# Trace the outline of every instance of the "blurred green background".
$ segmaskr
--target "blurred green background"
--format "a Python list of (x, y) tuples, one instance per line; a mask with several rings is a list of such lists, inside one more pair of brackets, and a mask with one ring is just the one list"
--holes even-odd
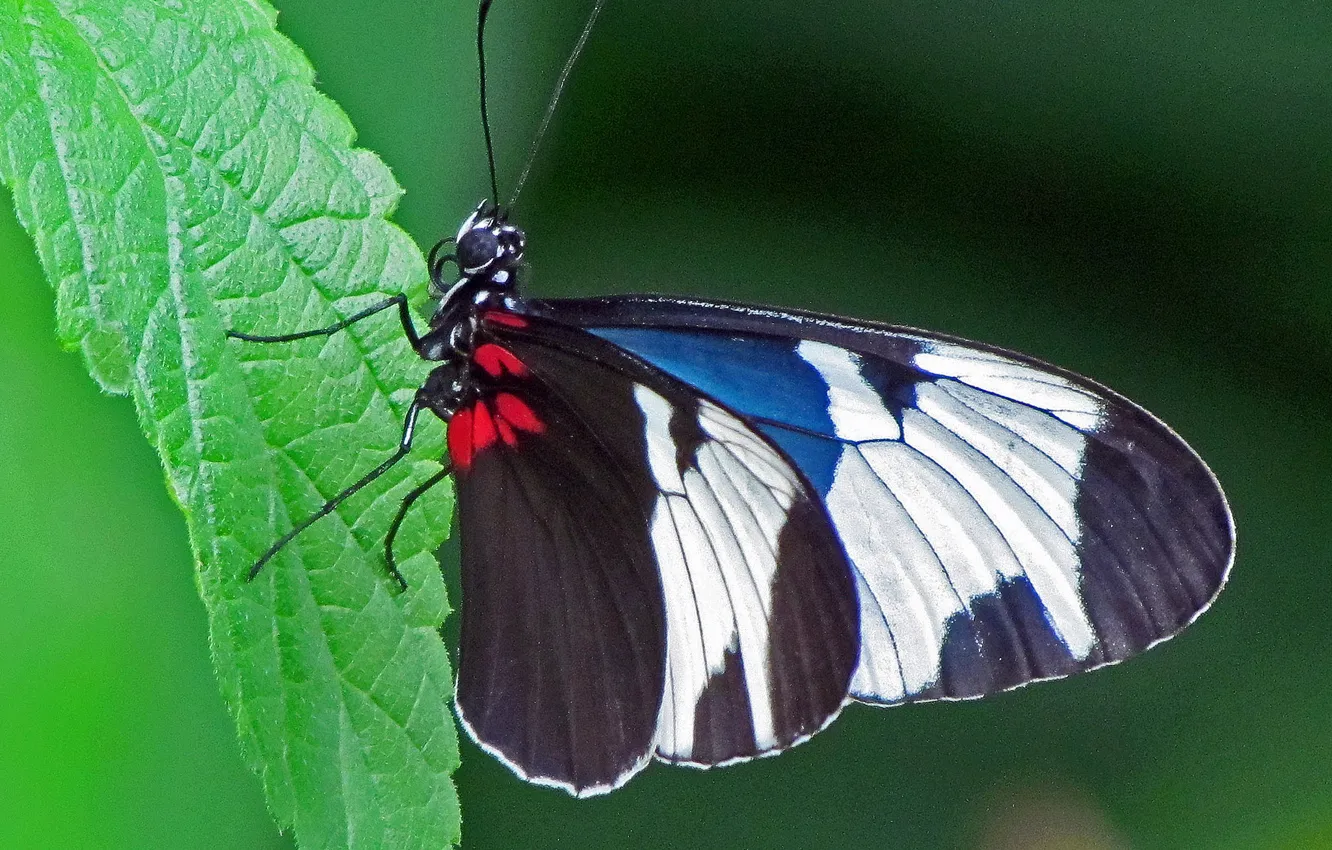
[[(1332, 496), (1332, 6), (1316, 3), (924, 3), (907, 1), (611, 2), (574, 77), (516, 215), (530, 240), (529, 293), (546, 295), (660, 290), (806, 307), (943, 330), (1033, 353), (1108, 383), (1164, 417), (1205, 456), (1230, 494), (1240, 534), (1239, 562), (1220, 603), (1181, 638), (1125, 666), (976, 703), (850, 710), (825, 734), (780, 758), (708, 773), (654, 766), (619, 793), (584, 803), (522, 784), (469, 744), (459, 779), (466, 847), (1332, 848)], [(0, 847), (275, 848), (291, 846), (266, 817), (258, 781), (244, 769), (209, 665), (203, 607), (196, 597), (183, 525), (127, 400), (99, 396), (78, 358), (55, 346), (51, 295), (6, 197), (0, 203), (0, 265), (6, 299), (0, 370)], [(321, 82), (408, 190), (397, 218), (425, 246), (452, 229), (486, 189), (475, 101), (471, 3), (280, 1), (280, 27), (309, 53)], [(492, 84), (501, 187), (513, 184), (550, 87), (590, 3), (499, 1), (493, 17)], [(444, 568), (456, 588), (456, 551), (446, 547)]]

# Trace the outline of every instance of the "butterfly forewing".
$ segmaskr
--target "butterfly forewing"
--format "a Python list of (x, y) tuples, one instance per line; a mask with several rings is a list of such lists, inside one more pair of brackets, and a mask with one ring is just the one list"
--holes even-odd
[(1121, 660), (1179, 631), (1206, 608), (1224, 581), (1233, 553), (1233, 529), (1226, 501), (1208, 468), (1178, 436), (1145, 411), (1095, 383), (1021, 355), (926, 332), (737, 306), (651, 297), (548, 302), (552, 314), (587, 328), (728, 405), (781, 448), (813, 485), (853, 566), (860, 608), (861, 652), (851, 694), (874, 703), (976, 696)]
[(706, 766), (748, 758), (802, 741), (832, 719), (845, 701), (859, 651), (858, 611), (850, 566), (819, 498), (780, 450), (727, 408), (592, 334), (537, 318), (497, 314), (483, 320), (482, 342), (473, 355), (479, 379), (477, 397), (455, 415), (448, 431), (458, 477), (464, 594), (458, 694), (459, 711), (474, 736), (525, 776), (585, 794), (608, 790), (625, 781), (651, 757)]

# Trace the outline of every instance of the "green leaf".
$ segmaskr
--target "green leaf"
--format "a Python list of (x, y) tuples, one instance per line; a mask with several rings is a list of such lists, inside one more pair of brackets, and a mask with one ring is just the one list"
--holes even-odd
[(420, 452), (301, 536), (249, 584), (243, 578), (252, 563), (279, 535), (391, 453), (401, 434), (401, 417), (424, 371), (389, 312), (332, 337), (271, 346), (228, 341), (226, 328), (271, 334), (322, 326), (396, 291), (423, 298), (426, 275), (420, 251), (387, 220), (401, 191), (377, 157), (352, 147), (353, 131), (339, 108), (314, 90), (308, 61), (273, 28), (275, 12), (261, 0), (0, 0), (0, 171), (55, 290), (60, 341), (83, 352), (93, 376), (107, 391), (132, 395), (144, 430), (163, 458), (168, 485), (187, 518), (219, 678), (248, 759), (262, 777), (273, 815), (307, 848), (436, 848), (459, 840), (459, 811), (450, 775), (458, 762), (456, 733), (450, 716), (451, 672), (437, 629), (449, 609), (433, 552), (448, 528), (451, 500), (442, 486), (414, 509), (395, 548), (412, 589), (400, 595), (384, 572), (381, 540), (404, 492), (432, 471), (443, 436), (436, 422), (417, 433)]

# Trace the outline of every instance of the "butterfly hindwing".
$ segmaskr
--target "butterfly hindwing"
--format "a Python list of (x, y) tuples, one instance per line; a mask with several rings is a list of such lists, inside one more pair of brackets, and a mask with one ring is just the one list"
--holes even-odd
[[(662, 690), (665, 635), (660, 580), (652, 560), (644, 515), (648, 497), (640, 481), (625, 476), (581, 420), (538, 382), (530, 381), (481, 397), (453, 418), (449, 431), (456, 472), (462, 552), (462, 619), (457, 694), (459, 717), (476, 740), (525, 778), (583, 793), (612, 789), (643, 766), (651, 749)], [(503, 416), (503, 398), (515, 399), (531, 412), (525, 431)], [(511, 445), (499, 435), (504, 427), (515, 436)]]
[(721, 764), (779, 750), (812, 735), (834, 717), (846, 699), (858, 652), (857, 605), (851, 570), (820, 500), (777, 448), (728, 409), (592, 334), (539, 319), (504, 315), (482, 324), (485, 341), (472, 355), (480, 375), (479, 395), (450, 422), (450, 444), (458, 472), (464, 596), (458, 691), (459, 711), (473, 736), (525, 776), (587, 794), (611, 789), (625, 781), (651, 757), (698, 765)]
[(972, 697), (1121, 660), (1175, 634), (1206, 608), (1224, 581), (1233, 554), (1233, 531), (1226, 501), (1209, 470), (1181, 439), (1151, 415), (1102, 386), (1022, 355), (926, 332), (731, 305), (648, 297), (547, 302), (552, 315), (589, 329), (728, 405), (782, 448), (820, 495), (853, 567), (860, 607), (861, 652), (851, 693), (871, 703)]

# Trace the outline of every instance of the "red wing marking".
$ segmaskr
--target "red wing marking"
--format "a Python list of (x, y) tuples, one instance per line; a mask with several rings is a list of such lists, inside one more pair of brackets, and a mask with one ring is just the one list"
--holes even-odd
[(512, 447), (517, 445), (517, 436), (511, 425), (502, 418), (496, 417), (495, 424), (501, 440), (507, 445)]
[(528, 323), (525, 319), (515, 314), (496, 310), (491, 310), (482, 314), (482, 320), (485, 321), (516, 328), (523, 328), (527, 327)]
[(492, 377), (498, 377), (505, 373), (509, 374), (515, 377), (524, 377), (528, 371), (525, 365), (507, 349), (493, 343), (484, 343), (476, 349), (473, 355), (473, 361), (483, 370)]
[(484, 400), (478, 400), (473, 407), (472, 430), (472, 446), (473, 454), (479, 453), (494, 444), (498, 437), (498, 433), (492, 412)]
[(545, 431), (545, 425), (530, 407), (520, 398), (510, 393), (501, 392), (496, 395), (495, 404), (499, 415), (520, 430), (538, 434)]
[(447, 433), (449, 454), (454, 467), (465, 471), (470, 467), (474, 452), (472, 442), (472, 428), (473, 410), (468, 406), (455, 412), (448, 424)]
[(494, 412), (483, 399), (455, 412), (448, 424), (448, 439), (450, 458), (457, 469), (466, 472), (477, 454), (500, 441), (511, 447), (518, 446), (518, 431), (539, 434), (545, 432), (546, 426), (527, 403), (513, 394), (501, 392), (493, 398)]

